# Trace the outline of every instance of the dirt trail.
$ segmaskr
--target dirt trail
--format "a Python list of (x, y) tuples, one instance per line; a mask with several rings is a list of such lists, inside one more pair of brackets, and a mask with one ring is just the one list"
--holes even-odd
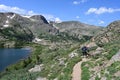
[(81, 61), (74, 65), (76, 66), (73, 67), (72, 80), (81, 80), (81, 72), (82, 74), (81, 66), (82, 62), (86, 62), (88, 60), (85, 58), (83, 58), (82, 61)]
[(72, 76), (72, 80), (81, 80), (81, 71), (82, 73), (81, 68), (82, 61), (80, 62), (79, 62), (74, 66)]

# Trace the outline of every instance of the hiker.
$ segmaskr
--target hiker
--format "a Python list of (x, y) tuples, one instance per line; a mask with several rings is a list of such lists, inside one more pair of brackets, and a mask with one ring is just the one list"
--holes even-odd
[(88, 47), (84, 46), (80, 49), (82, 50), (83, 57), (88, 56)]

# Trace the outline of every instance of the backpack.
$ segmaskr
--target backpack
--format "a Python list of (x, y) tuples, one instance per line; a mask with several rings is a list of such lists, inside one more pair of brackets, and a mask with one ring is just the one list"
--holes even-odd
[(85, 47), (82, 47), (82, 51), (86, 52), (87, 51), (87, 47), (83, 46)]

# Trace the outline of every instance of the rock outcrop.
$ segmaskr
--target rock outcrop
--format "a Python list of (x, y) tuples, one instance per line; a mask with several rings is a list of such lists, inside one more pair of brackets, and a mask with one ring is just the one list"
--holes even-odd
[(96, 37), (94, 37), (94, 41), (96, 41), (96, 43), (101, 45), (102, 44), (111, 42), (116, 41), (120, 41), (120, 34), (119, 36), (120, 32), (120, 21), (115, 21), (111, 23), (106, 27), (108, 28), (104, 29), (104, 32), (100, 34), (96, 35)]

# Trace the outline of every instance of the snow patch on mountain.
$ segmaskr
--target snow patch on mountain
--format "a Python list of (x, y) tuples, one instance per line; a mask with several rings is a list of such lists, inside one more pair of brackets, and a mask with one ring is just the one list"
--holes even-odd
[(5, 20), (7, 21), (4, 23), (8, 24), (9, 22), (9, 20)]
[(7, 18), (12, 19), (17, 15), (13, 14), (12, 16), (10, 15), (7, 16)]
[(9, 27), (10, 26), (6, 24), (2, 26), (4, 27), (5, 28)]
[(24, 15), (26, 16), (22, 16), (22, 17), (29, 18), (32, 16)]

